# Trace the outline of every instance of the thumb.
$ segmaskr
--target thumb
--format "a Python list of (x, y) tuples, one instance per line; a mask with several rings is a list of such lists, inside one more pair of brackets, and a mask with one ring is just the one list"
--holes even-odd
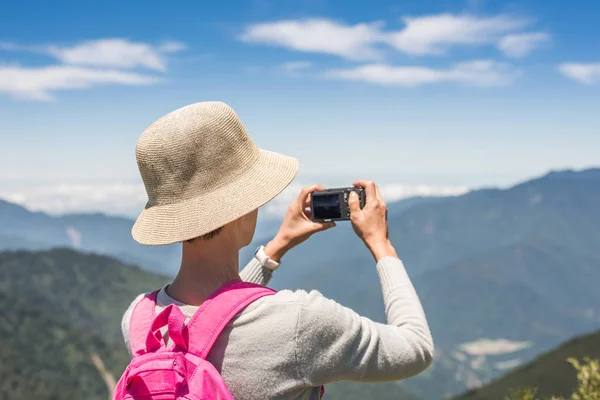
[(358, 196), (356, 192), (352, 191), (349, 196), (348, 205), (350, 209), (351, 215), (353, 214), (357, 214), (361, 212)]
[(329, 222), (319, 223), (318, 225), (318, 229), (319, 231), (323, 231), (334, 227), (336, 226), (335, 222), (331, 221), (333, 222)]

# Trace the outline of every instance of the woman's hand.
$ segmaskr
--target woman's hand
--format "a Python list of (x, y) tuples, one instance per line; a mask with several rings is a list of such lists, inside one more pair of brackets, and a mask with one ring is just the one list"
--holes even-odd
[(312, 185), (307, 187), (303, 188), (297, 200), (289, 206), (286, 215), (278, 232), (273, 240), (269, 242), (265, 248), (265, 253), (272, 259), (278, 262), (288, 250), (305, 241), (313, 234), (336, 226), (334, 222), (321, 223), (311, 221), (310, 200), (310, 194), (317, 190), (324, 190), (325, 188), (319, 185)]
[(349, 197), (350, 219), (355, 233), (361, 238), (376, 260), (376, 262), (387, 256), (397, 257), (396, 251), (389, 240), (387, 222), (387, 207), (380, 194), (378, 187), (374, 182), (370, 181), (359, 180), (353, 183), (354, 186), (360, 186), (365, 189), (366, 201), (363, 209), (360, 208), (358, 196), (355, 192), (351, 192)]

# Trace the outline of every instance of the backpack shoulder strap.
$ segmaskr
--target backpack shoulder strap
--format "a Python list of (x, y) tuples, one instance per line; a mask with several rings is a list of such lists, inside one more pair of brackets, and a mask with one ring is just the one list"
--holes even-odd
[(155, 317), (156, 299), (159, 290), (157, 290), (144, 296), (135, 306), (132, 312), (129, 323), (129, 340), (132, 353), (132, 356), (136, 356), (142, 354), (146, 351), (146, 342), (149, 331)]
[(235, 280), (226, 284), (219, 289), (204, 302), (193, 316), (187, 325), (187, 331), (189, 340), (188, 351), (189, 352), (205, 360), (218, 337), (226, 326), (237, 314), (254, 301), (265, 296), (277, 293), (272, 289), (252, 283)]

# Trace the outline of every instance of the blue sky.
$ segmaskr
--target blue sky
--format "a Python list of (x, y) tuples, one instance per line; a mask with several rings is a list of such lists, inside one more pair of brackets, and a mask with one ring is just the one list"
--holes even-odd
[(330, 0), (282, 1), (260, 0), (209, 2), (59, 2), (33, 1), (3, 2), (0, 6), (0, 195), (33, 208), (59, 212), (95, 209), (133, 216), (144, 200), (134, 156), (135, 142), (143, 130), (158, 117), (181, 106), (202, 100), (223, 100), (234, 107), (258, 146), (298, 157), (302, 170), (291, 191), (308, 182), (342, 186), (364, 176), (385, 185), (389, 200), (416, 193), (459, 193), (469, 187), (504, 186), (553, 169), (582, 168), (600, 163), (600, 51), (599, 2), (591, 0), (576, 1), (346, 1)]

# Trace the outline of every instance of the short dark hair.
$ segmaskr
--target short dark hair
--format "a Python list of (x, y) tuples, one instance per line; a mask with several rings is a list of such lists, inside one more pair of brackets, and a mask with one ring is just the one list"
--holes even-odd
[(201, 236), (187, 240), (188, 243), (192, 243), (195, 240), (209, 240), (213, 238), (219, 234), (223, 229), (223, 227), (220, 227), (216, 229)]

